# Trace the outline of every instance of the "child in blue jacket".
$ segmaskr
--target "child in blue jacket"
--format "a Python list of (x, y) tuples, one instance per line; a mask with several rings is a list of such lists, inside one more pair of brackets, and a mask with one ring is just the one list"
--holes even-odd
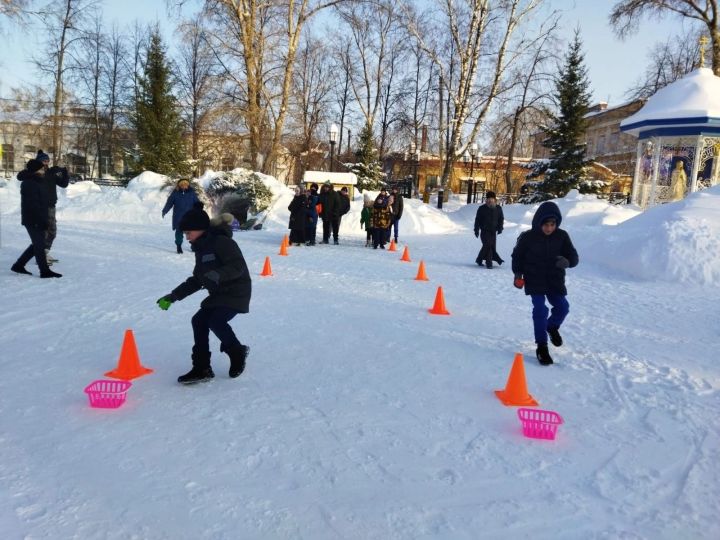
[(175, 241), (178, 254), (182, 254), (183, 233), (179, 226), (180, 221), (185, 214), (197, 204), (199, 205), (200, 202), (195, 191), (190, 185), (189, 179), (182, 179), (177, 182), (176, 187), (169, 196), (162, 212), (163, 219), (167, 213), (172, 209), (173, 210), (172, 223), (172, 228), (175, 232)]

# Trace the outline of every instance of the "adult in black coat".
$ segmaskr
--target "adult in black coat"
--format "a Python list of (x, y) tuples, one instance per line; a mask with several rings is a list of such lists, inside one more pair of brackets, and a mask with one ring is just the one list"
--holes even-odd
[(44, 184), (48, 198), (48, 224), (45, 237), (45, 248), (46, 256), (49, 262), (53, 262), (57, 260), (50, 256), (49, 252), (57, 235), (56, 206), (58, 198), (57, 193), (57, 187), (66, 188), (69, 184), (69, 174), (67, 168), (57, 166), (49, 167), (49, 155), (39, 149), (35, 159), (43, 164), (44, 171)]
[[(533, 218), (531, 229), (520, 234), (512, 254), (512, 267), (515, 287), (525, 289), (525, 294), (531, 297), (533, 308), (532, 315), (533, 319), (537, 358), (543, 366), (553, 363), (547, 347), (548, 334), (554, 346), (562, 346), (562, 339), (559, 330), (569, 311), (565, 281), (566, 268), (576, 267), (580, 259), (567, 232), (559, 227), (562, 221), (560, 210), (554, 202), (546, 201), (540, 205)], [(549, 311), (545, 303), (546, 299), (553, 308)]]
[(486, 202), (478, 208), (475, 219), (474, 226), (474, 233), (476, 237), (480, 237), (482, 244), (481, 249), (476, 259), (476, 263), (481, 266), (485, 264), (488, 269), (492, 269), (494, 260), (500, 265), (505, 261), (497, 254), (496, 245), (496, 235), (502, 233), (504, 224), (504, 216), (502, 207), (498, 206), (495, 193), (489, 190), (485, 196)]
[(340, 214), (340, 196), (334, 189), (333, 185), (328, 181), (323, 184), (319, 197), (319, 202), (322, 206), (322, 211), (319, 215), (323, 222), (323, 244), (329, 244), (329, 239), (332, 231), (335, 244), (338, 244), (338, 238)]
[(288, 207), (290, 213), (289, 224), (288, 228), (290, 229), (289, 242), (294, 243), (299, 246), (306, 242), (306, 234), (308, 214), (308, 199), (306, 194), (302, 188), (296, 186), (293, 199)]
[(249, 347), (240, 343), (228, 322), (239, 313), (248, 313), (251, 294), (251, 278), (241, 250), (232, 238), (232, 232), (229, 226), (233, 218), (231, 214), (222, 214), (219, 220), (210, 221), (208, 216), (203, 210), (196, 208), (187, 212), (181, 220), (180, 225), (195, 254), (195, 265), (192, 275), (169, 294), (164, 296), (157, 301), (160, 308), (166, 310), (173, 302), (181, 300), (201, 289), (207, 290), (209, 294), (202, 302), (199, 310), (192, 318), (194, 341), (191, 371), (179, 377), (178, 382), (186, 384), (208, 380), (215, 377), (210, 365), (209, 331), (213, 332), (221, 342), (220, 350), (228, 354), (231, 363), (229, 373), (230, 378), (238, 377), (244, 369)]
[(22, 182), (21, 187), (21, 223), (26, 228), (31, 240), (31, 245), (25, 250), (11, 267), (11, 271), (21, 274), (32, 275), (24, 267), (30, 260), (34, 256), (39, 269), (41, 278), (60, 278), (61, 274), (51, 271), (48, 265), (45, 252), (45, 236), (48, 225), (48, 196), (44, 185), (43, 166), (41, 162), (33, 159), (28, 162), (25, 169), (18, 174), (18, 180)]
[(337, 223), (337, 230), (333, 229), (334, 241), (336, 245), (339, 243), (338, 236), (339, 238), (339, 230), (341, 222), (343, 216), (349, 212), (351, 207), (351, 203), (347, 187), (342, 187), (339, 193), (339, 207)]
[(400, 194), (397, 186), (392, 186), (391, 194), (393, 197), (392, 210), (392, 229), (395, 243), (398, 243), (399, 222), (402, 216), (404, 209), (404, 202), (402, 194)]

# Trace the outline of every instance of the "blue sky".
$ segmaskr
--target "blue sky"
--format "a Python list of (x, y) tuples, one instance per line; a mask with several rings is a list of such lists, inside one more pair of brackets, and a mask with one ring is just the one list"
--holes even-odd
[[(615, 0), (549, 0), (551, 6), (563, 12), (562, 34), (567, 39), (571, 38), (575, 28), (580, 27), (586, 55), (586, 59), (594, 101), (608, 101), (611, 106), (625, 101), (626, 92), (642, 73), (648, 51), (654, 43), (680, 32), (682, 24), (677, 18), (660, 21), (644, 21), (637, 35), (620, 42), (614, 35), (608, 23), (608, 14)], [(0, 35), (0, 96), (5, 96), (11, 86), (27, 83), (32, 78), (32, 65), (30, 61), (33, 52), (39, 45), (34, 39), (39, 33), (17, 31), (5, 25), (4, 35)], [(170, 34), (175, 24), (167, 15), (165, 0), (105, 0), (105, 17), (107, 21), (117, 20), (121, 26), (130, 24), (136, 19), (148, 22), (159, 21), (166, 34)]]

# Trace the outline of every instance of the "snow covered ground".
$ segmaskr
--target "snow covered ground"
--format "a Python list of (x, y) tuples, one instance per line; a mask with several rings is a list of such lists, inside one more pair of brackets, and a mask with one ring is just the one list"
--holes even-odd
[[(175, 377), (189, 369), (190, 319), (203, 296), (199, 293), (162, 312), (154, 302), (191, 273), (193, 254), (176, 255), (169, 220), (159, 217), (166, 196), (157, 177), (146, 174), (125, 190), (78, 183), (61, 193), (55, 269), (65, 275), (57, 281), (11, 274), (8, 269), (29, 241), (19, 222), (19, 191), (14, 180), (0, 189), (0, 334), (0, 539), (516, 539), (715, 539), (720, 537), (720, 368), (718, 364), (720, 285), (720, 187), (642, 213), (574, 193), (558, 202), (580, 255), (580, 266), (567, 272), (571, 312), (562, 330), (566, 345), (552, 351), (557, 364), (543, 368), (535, 362), (529, 298), (511, 286), (510, 254), (518, 233), (528, 227), (535, 207), (505, 206), (506, 226), (498, 250), (508, 263), (490, 271), (473, 264), (480, 245), (471, 232), (476, 206), (453, 201), (442, 211), (407, 200), (399, 247), (409, 246), (412, 263), (400, 262), (401, 253), (366, 249), (359, 225), (360, 197), (341, 224), (341, 246), (291, 247), (288, 258), (277, 255), (287, 222), (290, 191), (275, 183), (277, 198), (261, 230), (235, 233), (253, 275), (251, 312), (232, 321), (239, 338), (253, 348), (246, 372), (237, 380), (227, 379), (228, 358), (214, 351), (215, 381), (192, 387), (179, 387)], [(523, 439), (515, 408), (503, 407), (492, 391), (504, 387), (515, 352), (523, 352), (529, 390), (543, 408), (558, 411), (565, 419), (555, 442)], [(143, 364), (156, 372), (135, 380), (126, 404), (118, 410), (90, 409), (82, 388), (116, 366), (123, 332), (132, 328)], [(443, 286), (449, 317), (429, 315), (438, 285)], [(420, 259), (425, 261), (430, 282), (414, 281)], [(271, 256), (273, 277), (259, 277), (265, 256)]]

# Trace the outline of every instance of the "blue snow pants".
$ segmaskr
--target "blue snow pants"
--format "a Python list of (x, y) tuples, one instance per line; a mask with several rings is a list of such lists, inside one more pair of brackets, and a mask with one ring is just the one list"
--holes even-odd
[[(555, 294), (549, 294), (545, 295), (540, 294), (531, 296), (533, 307), (532, 315), (534, 327), (535, 342), (538, 344), (547, 344), (548, 340), (547, 329), (551, 327), (559, 328), (562, 324), (569, 312), (569, 304), (565, 295)], [(553, 309), (549, 310), (545, 303), (546, 298)]]

